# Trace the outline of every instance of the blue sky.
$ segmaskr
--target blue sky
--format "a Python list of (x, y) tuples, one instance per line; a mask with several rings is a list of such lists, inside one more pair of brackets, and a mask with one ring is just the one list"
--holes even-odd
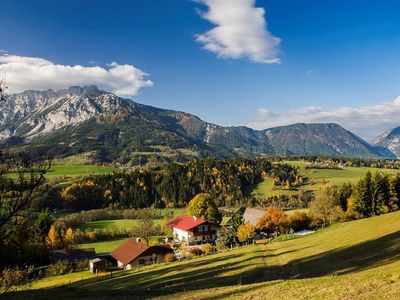
[[(6, 73), (12, 91), (30, 88), (61, 87), (79, 79), (84, 84), (92, 82), (141, 103), (193, 113), (205, 120), (223, 125), (246, 125), (257, 129), (297, 122), (337, 122), (369, 140), (383, 131), (400, 125), (400, 51), (400, 3), (396, 1), (360, 1), (210, 0), (189, 1), (184, 0), (80, 1), (34, 1), (2, 0), (2, 16), (0, 20), (1, 51), (0, 72)], [(60, 73), (51, 78), (37, 67), (38, 61), (26, 61), (27, 57), (44, 60)], [(84, 69), (99, 67), (103, 73), (113, 69), (112, 62), (116, 62), (114, 73), (105, 75), (99, 80), (95, 69)], [(67, 66), (82, 66), (81, 74), (69, 74)], [(32, 72), (31, 76), (18, 76), (13, 73), (17, 64), (24, 74)], [(216, 27), (220, 35), (213, 35)]]

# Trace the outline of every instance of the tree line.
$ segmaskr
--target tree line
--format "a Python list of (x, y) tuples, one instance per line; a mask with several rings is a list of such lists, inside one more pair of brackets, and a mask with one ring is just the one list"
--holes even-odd
[(128, 172), (91, 176), (62, 188), (58, 186), (47, 187), (37, 198), (34, 204), (34, 208), (39, 210), (46, 207), (57, 208), (65, 208), (75, 210), (86, 210), (104, 208), (122, 209), (127, 208), (170, 208), (185, 207), (194, 196), (200, 193), (209, 193), (217, 202), (218, 206), (242, 205), (247, 198), (248, 187), (261, 181), (263, 177), (270, 176), (278, 182), (287, 182), (294, 183), (299, 177), (297, 168), (283, 163), (274, 164), (266, 158), (220, 160), (212, 158), (195, 160), (187, 163), (170, 163), (155, 167), (138, 169)]

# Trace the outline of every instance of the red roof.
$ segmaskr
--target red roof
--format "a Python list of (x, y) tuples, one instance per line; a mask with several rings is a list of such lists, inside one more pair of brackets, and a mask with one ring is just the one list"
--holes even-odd
[(130, 238), (119, 247), (109, 254), (116, 259), (124, 264), (128, 264), (140, 256), (150, 255), (153, 253), (162, 254), (171, 253), (174, 251), (170, 247), (158, 246), (149, 246), (145, 244), (138, 242), (133, 238)]
[(204, 219), (196, 219), (192, 217), (186, 216), (182, 216), (175, 218), (175, 219), (168, 223), (168, 226), (179, 229), (187, 231), (193, 228), (208, 222)]

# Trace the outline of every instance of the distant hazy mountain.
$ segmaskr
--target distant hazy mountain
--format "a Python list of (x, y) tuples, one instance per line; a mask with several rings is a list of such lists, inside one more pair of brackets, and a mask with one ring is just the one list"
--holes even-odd
[(384, 133), (376, 138), (373, 142), (373, 146), (374, 145), (386, 148), (396, 155), (397, 158), (400, 158), (400, 127), (398, 127)]
[(328, 155), (370, 157), (394, 157), (388, 150), (372, 146), (336, 124), (297, 124), (258, 131), (245, 127), (224, 127), (208, 123), (189, 113), (161, 109), (136, 103), (132, 101), (98, 89), (94, 86), (84, 87), (73, 87), (64, 90), (30, 91), (12, 95), (7, 103), (2, 103), (0, 109), (0, 135), (3, 147), (8, 146), (18, 147), (27, 144), (49, 148), (56, 155), (62, 156), (91, 151), (96, 159), (118, 161), (124, 163), (138, 163), (149, 158), (157, 160), (181, 160), (212, 155), (223, 157), (261, 155)]

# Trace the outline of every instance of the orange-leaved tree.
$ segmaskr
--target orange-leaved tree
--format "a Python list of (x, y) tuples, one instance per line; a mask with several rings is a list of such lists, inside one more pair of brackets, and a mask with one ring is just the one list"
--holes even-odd
[(256, 226), (257, 229), (267, 233), (270, 235), (279, 235), (285, 228), (287, 224), (287, 216), (285, 212), (281, 209), (271, 207), (266, 210), (264, 214), (260, 219)]

